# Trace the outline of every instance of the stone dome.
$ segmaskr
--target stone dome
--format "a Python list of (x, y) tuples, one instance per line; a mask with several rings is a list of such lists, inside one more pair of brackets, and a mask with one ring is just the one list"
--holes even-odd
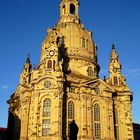
[[(41, 54), (40, 63), (44, 63), (49, 56), (50, 55), (46, 53), (46, 49), (47, 51), (51, 51), (53, 49), (56, 53), (57, 55), (59, 46), (57, 39), (63, 37), (64, 39), (64, 47), (69, 58), (71, 60), (69, 64), (69, 68), (72, 72), (77, 73), (79, 72), (81, 74), (87, 75), (88, 68), (90, 67), (93, 69), (95, 77), (97, 76), (99, 71), (99, 67), (97, 61), (97, 52), (96, 47), (92, 39), (92, 33), (84, 29), (83, 25), (80, 21), (78, 13), (78, 1), (75, 1), (63, 0), (60, 5), (60, 17), (59, 21), (57, 25), (55, 25), (53, 29), (48, 29), (48, 34), (44, 42), (43, 42)], [(83, 72), (80, 71), (81, 67), (84, 69), (83, 67), (85, 67), (85, 71)], [(51, 50), (50, 50), (47, 48), (51, 48)]]

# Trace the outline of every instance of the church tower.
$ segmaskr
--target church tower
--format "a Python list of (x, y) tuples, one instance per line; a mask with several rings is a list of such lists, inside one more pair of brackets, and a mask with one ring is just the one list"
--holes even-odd
[[(113, 45), (110, 61), (109, 69), (110, 77), (105, 80), (99, 79), (99, 74), (100, 68), (97, 61), (97, 48), (92, 38), (92, 33), (86, 30), (80, 20), (79, 13), (79, 4), (78, 0), (61, 0), (60, 7), (60, 18), (57, 25), (55, 25), (52, 29), (48, 28), (46, 37), (42, 44), (41, 50), (40, 61), (36, 68), (32, 68), (29, 55), (28, 56), (22, 72), (20, 76), (20, 82), (15, 92), (8, 101), (10, 106), (9, 111), (9, 130), (12, 135), (9, 139), (18, 140), (46, 140), (44, 139), (53, 140), (69, 140), (72, 131), (70, 126), (71, 122), (75, 122), (75, 124), (78, 128), (77, 140), (129, 140), (133, 140), (132, 127), (131, 104), (132, 95), (125, 83), (125, 79), (121, 74), (121, 65), (118, 59), (118, 56)], [(121, 135), (125, 133), (125, 136)]]
[(118, 55), (115, 50), (115, 46), (113, 43), (112, 48), (112, 50), (110, 58), (109, 70), (110, 76), (109, 83), (112, 85), (117, 86), (121, 85), (122, 81), (124, 84), (124, 80), (126, 80), (122, 77), (121, 72), (121, 68), (122, 70), (121, 65), (118, 59)]
[(113, 43), (112, 47), (112, 51), (111, 51), (109, 68), (110, 78), (107, 79), (107, 83), (112, 86), (115, 90), (115, 92), (113, 95), (113, 102), (114, 120), (114, 125), (115, 137), (117, 140), (122, 139), (132, 139), (133, 137), (132, 117), (132, 111), (131, 113), (132, 104), (131, 106), (132, 98), (132, 93), (129, 89), (126, 83), (126, 79), (122, 74), (121, 72), (122, 68), (121, 64), (119, 60), (118, 55), (115, 49), (115, 45)]

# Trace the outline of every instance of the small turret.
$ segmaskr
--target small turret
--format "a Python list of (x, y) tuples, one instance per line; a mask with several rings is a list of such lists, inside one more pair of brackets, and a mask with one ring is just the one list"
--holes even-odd
[(26, 62), (25, 62), (23, 70), (20, 76), (20, 83), (21, 85), (25, 85), (30, 83), (31, 75), (31, 70), (32, 66), (30, 62), (30, 56), (28, 53), (26, 60)]
[(30, 72), (30, 71), (32, 67), (31, 63), (30, 62), (30, 54), (28, 54), (26, 59), (26, 63), (24, 65), (24, 69), (26, 72)]
[(121, 65), (118, 58), (118, 55), (115, 49), (115, 45), (113, 43), (112, 47), (112, 51), (110, 56), (110, 60), (109, 69), (110, 74), (121, 74)]

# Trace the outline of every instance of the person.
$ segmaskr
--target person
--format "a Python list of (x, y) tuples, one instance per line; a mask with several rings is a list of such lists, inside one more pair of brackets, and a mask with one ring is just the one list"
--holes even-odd
[(69, 140), (77, 140), (78, 128), (78, 127), (75, 122), (75, 120), (73, 120), (70, 124), (70, 129)]

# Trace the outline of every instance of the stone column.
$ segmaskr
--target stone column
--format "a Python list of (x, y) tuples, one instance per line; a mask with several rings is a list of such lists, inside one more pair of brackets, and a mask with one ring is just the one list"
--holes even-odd
[(87, 136), (87, 121), (86, 123), (87, 119), (86, 108), (86, 101), (85, 96), (82, 96), (81, 99), (81, 137), (84, 138)]

